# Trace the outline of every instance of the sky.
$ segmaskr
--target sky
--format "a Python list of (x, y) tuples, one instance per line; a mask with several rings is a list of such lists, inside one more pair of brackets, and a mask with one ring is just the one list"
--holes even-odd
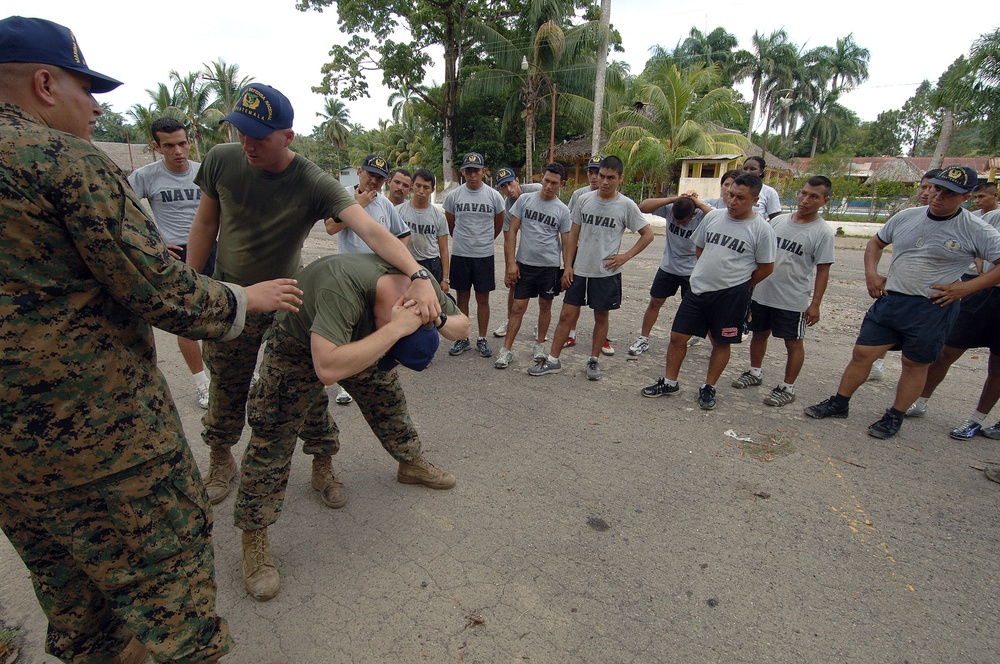
[[(219, 58), (239, 65), (241, 74), (278, 88), (290, 98), (296, 113), (294, 130), (306, 134), (322, 119), (315, 114), (323, 109), (323, 97), (310, 89), (321, 81), (320, 66), (329, 60), (329, 46), (349, 40), (338, 29), (336, 10), (299, 12), (293, 0), (170, 0), (166, 2), (124, 2), (108, 0), (39, 0), (22, 10), (24, 14), (53, 20), (72, 29), (91, 68), (126, 83), (114, 92), (98, 96), (121, 113), (136, 103), (149, 104), (148, 90), (167, 80), (170, 69), (185, 74)], [(633, 74), (640, 73), (653, 46), (673, 47), (695, 26), (706, 32), (721, 26), (738, 38), (741, 48), (747, 48), (755, 31), (766, 34), (785, 27), (791, 41), (807, 48), (830, 44), (853, 32), (855, 42), (871, 51), (868, 82), (842, 97), (842, 103), (865, 120), (874, 120), (882, 111), (901, 107), (924, 78), (935, 82), (953, 60), (967, 51), (975, 38), (998, 27), (982, 20), (984, 12), (914, 12), (914, 3), (884, 0), (847, 4), (822, 3), (810, 4), (781, 0), (767, 2), (683, 0), (652, 3), (647, 0), (611, 0), (611, 22), (622, 35), (624, 53), (612, 53), (610, 58), (628, 63)], [(392, 113), (387, 101), (390, 91), (381, 86), (381, 72), (370, 73), (371, 99), (345, 102), (354, 121), (369, 129)], [(424, 83), (439, 83), (444, 79), (440, 51), (430, 53), (436, 62)], [(737, 88), (750, 100), (749, 84)]]

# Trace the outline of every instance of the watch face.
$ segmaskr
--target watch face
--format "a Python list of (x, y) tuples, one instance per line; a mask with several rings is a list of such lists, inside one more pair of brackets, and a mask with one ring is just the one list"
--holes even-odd
[(431, 279), (431, 274), (425, 269), (421, 269), (414, 273), (413, 278)]

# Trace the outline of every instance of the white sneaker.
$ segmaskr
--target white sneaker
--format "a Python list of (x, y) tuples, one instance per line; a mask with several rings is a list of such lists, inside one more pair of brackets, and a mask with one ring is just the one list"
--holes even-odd
[(687, 343), (687, 347), (692, 347), (701, 343), (705, 340), (702, 337), (692, 336)]
[[(884, 367), (876, 367), (873, 365), (870, 371), (870, 373), (866, 381), (873, 382), (879, 382), (883, 380), (884, 376)], [(924, 408), (924, 412), (926, 412), (926, 408)]]
[(347, 405), (353, 402), (353, 397), (342, 387), (338, 386), (338, 393), (335, 399), (336, 403), (340, 405)]
[(500, 326), (493, 331), (493, 334), (495, 337), (502, 338), (506, 336), (508, 328), (508, 322), (506, 319)]
[(534, 344), (532, 353), (534, 361), (538, 362), (538, 361), (546, 359), (547, 355), (545, 348), (543, 344)]
[(209, 383), (205, 383), (204, 385), (196, 386), (196, 397), (198, 405), (203, 409), (208, 409), (209, 405)]
[(628, 354), (632, 356), (637, 356), (649, 350), (650, 346), (649, 338), (640, 336), (633, 343), (628, 350)]
[(502, 347), (494, 363), (495, 368), (500, 369), (504, 369), (509, 366), (513, 359), (513, 351), (503, 348)]
[[(924, 417), (928, 411), (928, 403), (921, 405), (915, 402), (910, 408), (905, 411), (905, 416), (913, 418), (918, 417)], [(869, 380), (873, 380), (870, 377)]]

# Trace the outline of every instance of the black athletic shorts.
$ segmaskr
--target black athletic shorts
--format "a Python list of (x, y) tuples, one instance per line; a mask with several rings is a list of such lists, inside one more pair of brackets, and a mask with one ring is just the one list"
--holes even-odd
[(704, 293), (699, 295), (690, 290), (684, 295), (673, 320), (672, 331), (687, 335), (703, 337), (710, 332), (715, 342), (729, 344), (741, 343), (749, 307), (751, 290), (748, 282), (726, 289)]
[(806, 331), (806, 324), (804, 312), (786, 310), (761, 304), (755, 301), (751, 300), (749, 316), (747, 322), (747, 329), (751, 332), (759, 332), (770, 331), (774, 337), (781, 339), (803, 339)]
[(496, 289), (494, 256), (474, 258), (475, 257), (452, 256), (450, 268), (450, 285), (453, 290), (460, 291), (469, 291), (473, 289), (478, 293), (485, 292), (491, 292)]
[(564, 304), (581, 307), (587, 304), (592, 310), (603, 311), (616, 310), (620, 308), (622, 296), (622, 288), (621, 273), (605, 277), (585, 277), (575, 276), (573, 281), (565, 293)]
[(944, 344), (951, 347), (963, 349), (986, 347), (993, 353), (1000, 353), (1000, 287), (992, 287), (970, 294), (961, 300), (961, 310)]
[(538, 297), (551, 301), (560, 291), (560, 281), (563, 271), (557, 267), (530, 266), (517, 262), (520, 273), (520, 277), (514, 288), (514, 299), (527, 299)]
[(689, 285), (690, 277), (673, 274), (658, 268), (650, 289), (650, 297), (658, 299), (664, 299), (675, 295), (679, 288), (682, 297), (686, 294), (689, 289)]
[(417, 263), (429, 271), (434, 278), (440, 283), (443, 281), (443, 268), (441, 260), (438, 256), (434, 258), (426, 259), (418, 259)]
[[(215, 267), (217, 252), (217, 244), (213, 244), (212, 248), (203, 268), (199, 273), (208, 276), (213, 276)], [(186, 262), (186, 255), (187, 245), (180, 245), (180, 250), (176, 253), (179, 253), (181, 262)]]

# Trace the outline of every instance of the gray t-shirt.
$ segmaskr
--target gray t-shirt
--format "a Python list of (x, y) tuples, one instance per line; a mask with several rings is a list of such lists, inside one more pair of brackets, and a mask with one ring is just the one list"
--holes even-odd
[(495, 237), (494, 222), (496, 215), (504, 212), (504, 197), (493, 188), (484, 184), (474, 191), (464, 184), (450, 193), (443, 206), (446, 213), (453, 215), (455, 219), (453, 234), (452, 255), (473, 258), (490, 257), (494, 255), (494, 241)]
[(934, 284), (950, 284), (959, 279), (972, 258), (979, 257), (991, 263), (1000, 259), (1000, 232), (982, 219), (976, 217), (967, 210), (960, 210), (956, 216), (940, 222), (928, 217), (928, 207), (922, 206), (901, 211), (889, 219), (876, 236), (883, 242), (894, 246), (887, 276), (886, 290), (910, 295), (929, 296), (935, 292), (929, 287)]
[[(516, 201), (508, 197), (505, 197), (505, 214), (502, 229), (503, 232), (508, 231), (510, 226), (511, 210)], [(528, 184), (521, 185), (522, 197), (524, 194), (537, 192), (542, 190), (542, 185), (537, 183), (528, 183)]]
[(562, 248), (560, 234), (570, 232), (572, 224), (569, 208), (557, 198), (544, 201), (538, 193), (521, 194), (511, 210), (511, 216), (520, 219), (519, 233), (520, 237), (515, 259), (521, 264), (538, 267), (560, 267)]
[(591, 188), (589, 184), (586, 185), (575, 190), (571, 195), (568, 206), (572, 213), (579, 203), (581, 196), (596, 190)]
[(758, 202), (754, 205), (754, 209), (767, 221), (772, 214), (781, 212), (781, 205), (779, 195), (775, 189), (764, 183), (758, 198)]
[(754, 287), (753, 300), (764, 305), (789, 311), (804, 312), (809, 306), (815, 281), (815, 266), (823, 264), (833, 264), (835, 255), (834, 233), (822, 217), (805, 224), (793, 223), (791, 214), (784, 214), (774, 219), (772, 225), (776, 238), (776, 251), (774, 272)]
[(723, 198), (719, 196), (719, 198), (704, 199), (703, 202), (706, 205), (714, 209), (725, 209), (727, 205)]
[(412, 207), (412, 201), (407, 201), (396, 207), (401, 218), (409, 227), (412, 233), (409, 248), (411, 255), (418, 260), (426, 260), (440, 257), (438, 238), (449, 234), (446, 218), (442, 212), (432, 204), (423, 210)]
[(609, 201), (600, 199), (598, 190), (582, 195), (572, 213), (573, 224), (581, 225), (573, 268), (575, 276), (595, 278), (612, 276), (621, 272), (621, 267), (613, 271), (606, 269), (603, 261), (609, 256), (617, 254), (626, 228), (633, 231), (638, 231), (649, 224), (635, 202), (620, 193), (616, 193), (615, 197)]
[(715, 210), (707, 215), (694, 233), (693, 239), (696, 246), (702, 248), (702, 253), (693, 270), (690, 279), (690, 288), (696, 295), (731, 288), (749, 281), (758, 264), (772, 263), (775, 258), (775, 236), (773, 228), (757, 215), (748, 220), (737, 220), (730, 217), (727, 210)]
[(655, 210), (653, 214), (666, 219), (665, 245), (659, 268), (665, 272), (680, 276), (690, 276), (696, 262), (696, 254), (695, 247), (692, 237), (694, 232), (700, 224), (704, 216), (700, 209), (696, 209), (694, 216), (686, 224), (681, 224), (676, 221), (672, 212), (673, 204), (668, 204)]
[(192, 222), (200, 202), (202, 190), (193, 182), (201, 163), (189, 161), (187, 172), (179, 174), (174, 173), (165, 166), (164, 161), (160, 160), (134, 171), (127, 179), (138, 197), (147, 199), (153, 212), (157, 228), (166, 243), (186, 247)]
[[(395, 207), (387, 197), (379, 193), (373, 201), (363, 209), (381, 225), (386, 228), (397, 238), (404, 238), (411, 234), (410, 229), (399, 215)], [(374, 253), (372, 249), (358, 236), (349, 228), (345, 228), (336, 235), (338, 242), (338, 253), (342, 254), (353, 253)], [(347, 188), (347, 192), (353, 198), (356, 188)]]

